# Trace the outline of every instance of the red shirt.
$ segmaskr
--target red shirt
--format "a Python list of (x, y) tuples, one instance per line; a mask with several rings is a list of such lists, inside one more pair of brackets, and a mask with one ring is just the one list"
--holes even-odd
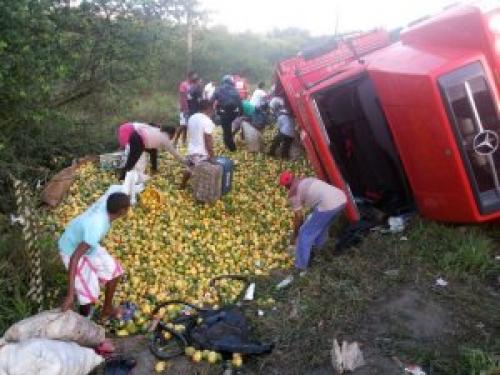
[(180, 111), (184, 113), (188, 113), (189, 111), (187, 98), (190, 86), (190, 84), (188, 80), (184, 80), (186, 81), (181, 82), (179, 86), (179, 107)]

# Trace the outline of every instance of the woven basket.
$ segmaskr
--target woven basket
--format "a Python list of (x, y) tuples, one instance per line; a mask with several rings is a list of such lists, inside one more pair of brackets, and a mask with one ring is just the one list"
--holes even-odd
[(191, 181), (192, 185), (193, 193), (195, 200), (208, 203), (212, 203), (220, 199), (222, 192), (222, 173), (223, 175), (222, 167), (208, 162), (202, 162), (193, 169), (193, 173)]

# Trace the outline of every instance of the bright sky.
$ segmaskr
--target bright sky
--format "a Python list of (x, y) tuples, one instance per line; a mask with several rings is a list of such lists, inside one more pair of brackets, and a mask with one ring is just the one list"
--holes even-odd
[(266, 32), (276, 28), (280, 29), (294, 27), (309, 30), (313, 35), (334, 34), (337, 15), (339, 13), (339, 32), (367, 30), (380, 26), (391, 29), (399, 26), (403, 26), (414, 20), (437, 11), (448, 5), (458, 1), (450, 0), (244, 0), (200, 0), (203, 6), (212, 12), (211, 16), (212, 24), (221, 24), (227, 26), (230, 31), (237, 32), (250, 30), (256, 32)]

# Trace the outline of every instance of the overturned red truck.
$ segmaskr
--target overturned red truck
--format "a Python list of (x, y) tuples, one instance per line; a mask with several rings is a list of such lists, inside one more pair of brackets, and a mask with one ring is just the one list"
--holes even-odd
[(367, 201), (391, 215), (416, 206), (421, 215), (435, 220), (462, 223), (494, 222), (500, 220), (500, 119), (499, 115), (500, 77), (500, 7), (470, 6), (449, 8), (438, 15), (419, 22), (402, 31), (395, 42), (385, 30), (377, 30), (337, 41), (327, 50), (322, 49), (301, 53), (296, 57), (280, 62), (277, 69), (277, 93), (283, 95), (297, 120), (308, 157), (318, 176), (342, 188), (350, 196), (346, 215), (353, 222), (360, 218), (359, 201)]

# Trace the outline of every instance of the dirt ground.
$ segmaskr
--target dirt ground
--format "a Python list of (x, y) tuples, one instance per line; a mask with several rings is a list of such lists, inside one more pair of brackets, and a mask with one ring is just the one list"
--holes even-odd
[[(365, 359), (366, 365), (353, 373), (355, 375), (397, 375), (402, 374), (401, 364), (412, 364), (402, 357), (411, 353), (442, 351), (457, 344), (458, 337), (463, 334), (460, 316), (445, 301), (446, 297), (432, 290), (426, 291), (411, 285), (391, 291), (374, 302), (357, 324), (353, 324), (354, 329), (348, 334), (349, 327), (341, 338), (350, 341), (359, 341)], [(132, 375), (144, 375), (154, 373), (155, 358), (150, 354), (145, 337), (136, 335), (136, 337), (116, 340), (118, 351), (133, 357), (137, 360), (137, 367), (133, 370)], [(169, 367), (166, 374), (173, 375), (189, 374), (203, 375), (213, 373), (222, 373), (222, 369), (209, 368), (206, 364), (195, 364), (182, 357), (169, 362)], [(302, 374), (306, 375), (331, 375), (333, 371), (329, 360), (321, 366), (312, 368)], [(475, 326), (479, 334), (487, 335), (488, 328), (479, 320), (470, 322), (469, 326)], [(292, 368), (272, 369), (275, 374), (297, 374)], [(423, 366), (427, 374), (438, 374), (432, 367)], [(247, 370), (243, 373), (258, 373), (253, 370)]]
[[(246, 359), (240, 374), (291, 375), (334, 375), (330, 354), (333, 339), (359, 342), (366, 362), (365, 366), (355, 371), (353, 375), (398, 375), (403, 373), (405, 365), (418, 364), (430, 375), (448, 374), (467, 375), (476, 373), (463, 371), (461, 352), (463, 348), (478, 348), (490, 353), (500, 353), (500, 283), (498, 270), (486, 280), (473, 277), (448, 277), (432, 264), (414, 257), (414, 247), (410, 241), (400, 242), (399, 238), (388, 239), (375, 237), (342, 256), (334, 256), (329, 250), (317, 256), (307, 276), (294, 281), (290, 287), (277, 291), (274, 285), (285, 276), (283, 272), (257, 280), (256, 301), (244, 308), (257, 335), (262, 341), (275, 343), (274, 352), (267, 356)], [(131, 375), (153, 374), (155, 360), (149, 352), (145, 338), (135, 337), (118, 340), (120, 351), (136, 358), (138, 364)], [(224, 373), (222, 366), (196, 365), (183, 358), (169, 362), (167, 375), (207, 375)], [(446, 278), (448, 285), (444, 287), (436, 286), (436, 279), (442, 276)], [(271, 305), (260, 305), (259, 298), (264, 300), (270, 297), (276, 301)], [(264, 316), (257, 317), (257, 309), (264, 311)]]

